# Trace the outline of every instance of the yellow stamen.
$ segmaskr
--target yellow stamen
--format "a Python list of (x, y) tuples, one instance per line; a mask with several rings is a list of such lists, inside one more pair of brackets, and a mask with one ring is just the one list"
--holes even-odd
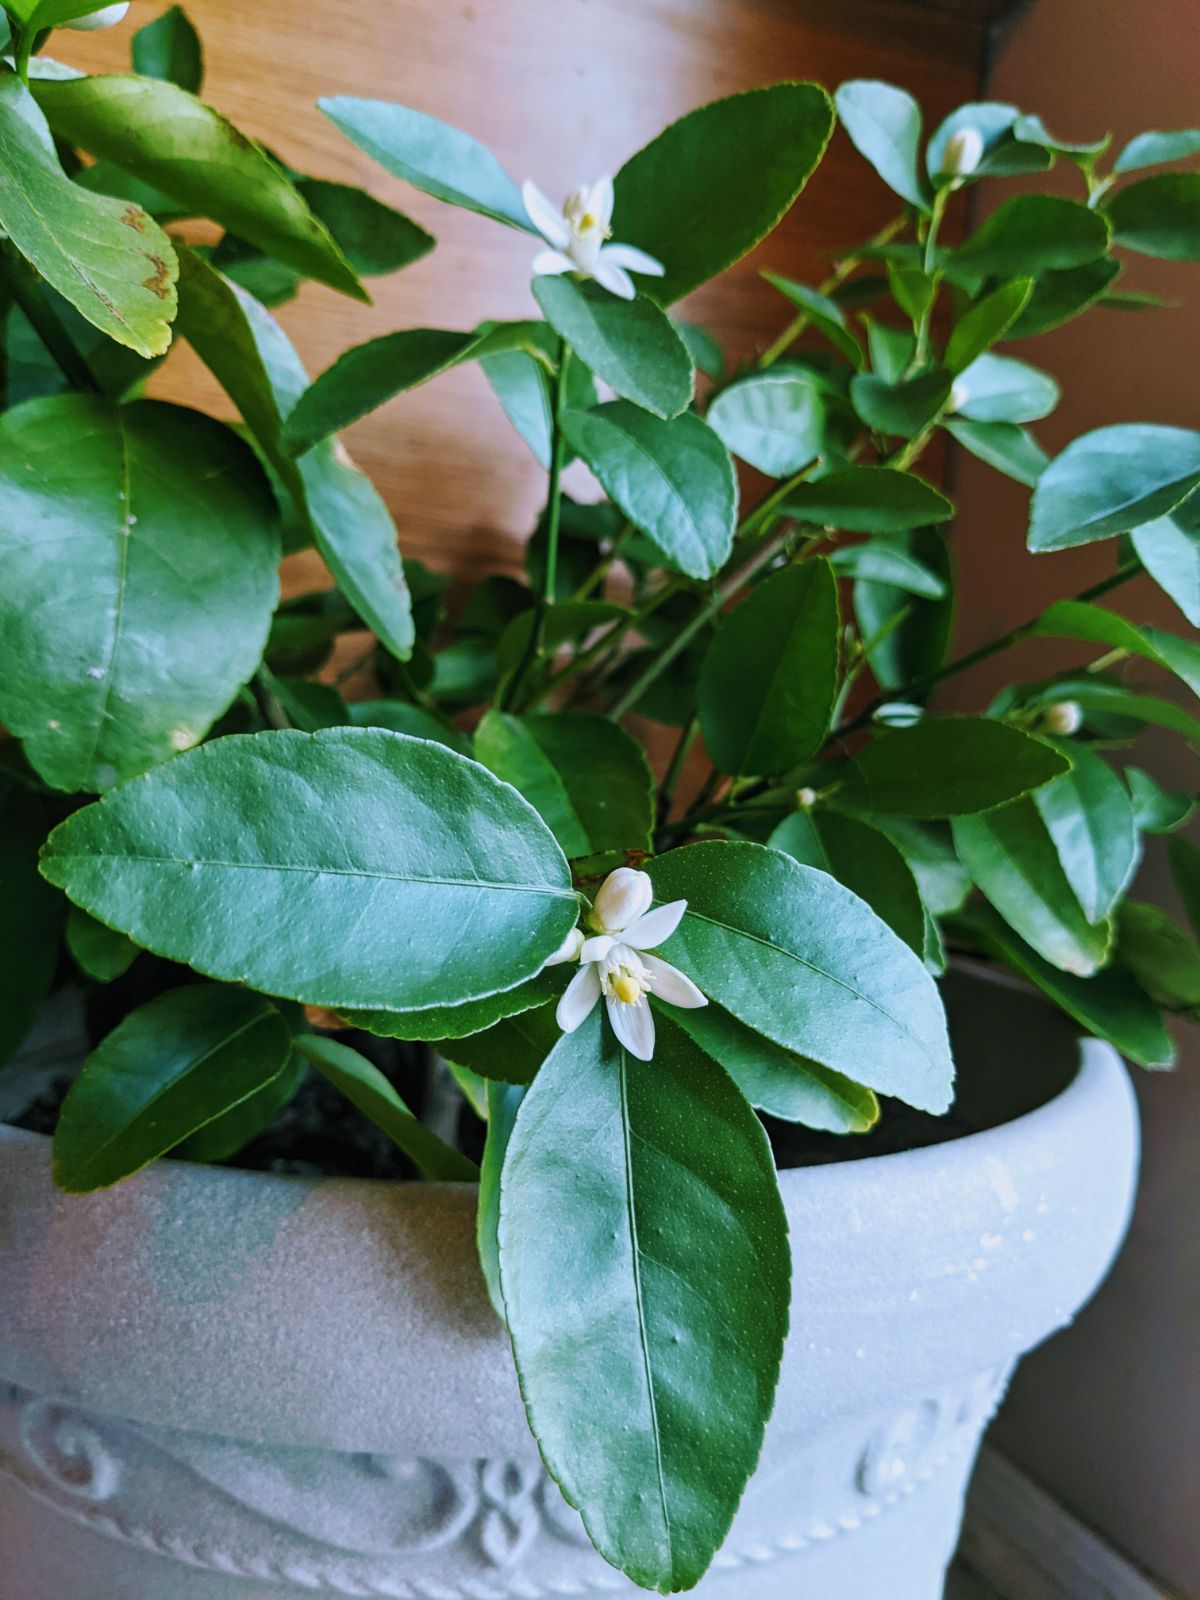
[(619, 1000), (627, 1004), (637, 1003), (642, 993), (641, 986), (635, 977), (623, 973), (614, 979), (612, 985), (614, 993)]

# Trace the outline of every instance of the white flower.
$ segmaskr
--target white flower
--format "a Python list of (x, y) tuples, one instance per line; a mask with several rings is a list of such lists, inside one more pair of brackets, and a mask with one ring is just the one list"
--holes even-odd
[(578, 959), (585, 940), (585, 936), (582, 929), (574, 927), (566, 937), (558, 949), (545, 963), (547, 967), (574, 961)]
[(984, 142), (979, 130), (971, 126), (966, 126), (956, 131), (947, 142), (943, 155), (940, 170), (940, 175), (960, 179), (964, 178), (977, 171), (984, 154)]
[(1045, 710), (1042, 717), (1042, 725), (1045, 731), (1052, 734), (1067, 736), (1073, 735), (1079, 731), (1083, 723), (1083, 710), (1077, 702), (1069, 699), (1049, 705)]
[(590, 188), (579, 188), (568, 197), (560, 212), (536, 185), (526, 180), (522, 191), (525, 207), (531, 221), (551, 248), (538, 252), (531, 267), (535, 275), (552, 275), (573, 272), (596, 281), (607, 291), (631, 301), (637, 293), (629, 272), (661, 277), (665, 270), (660, 262), (633, 246), (605, 243), (611, 236), (610, 223), (614, 200), (613, 180), (605, 175)]
[(119, 25), (124, 19), (129, 10), (128, 0), (123, 3), (111, 4), (62, 24), (66, 28), (79, 31), (93, 31), (110, 28)]
[(664, 960), (647, 953), (674, 933), (688, 905), (682, 899), (652, 910), (653, 886), (647, 873), (621, 867), (608, 876), (597, 895), (589, 920), (600, 931), (583, 943), (579, 953), (582, 966), (562, 996), (555, 1015), (559, 1026), (568, 1034), (580, 1026), (603, 994), (610, 1022), (620, 1043), (635, 1057), (647, 1061), (653, 1057), (655, 1038), (654, 1019), (648, 1002), (650, 993), (670, 1004), (688, 1009), (706, 1006), (708, 1001), (691, 980)]

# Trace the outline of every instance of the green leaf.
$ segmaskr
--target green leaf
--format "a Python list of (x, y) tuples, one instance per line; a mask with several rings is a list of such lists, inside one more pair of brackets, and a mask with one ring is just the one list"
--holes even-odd
[(313, 213), (327, 228), (354, 271), (361, 276), (378, 276), (390, 274), (422, 258), (436, 247), (434, 238), (406, 216), (356, 187), (315, 178), (306, 177), (297, 181), (297, 186)]
[(897, 548), (887, 539), (877, 539), (859, 545), (842, 547), (830, 553), (830, 564), (839, 577), (846, 576), (867, 582), (888, 585), (903, 592), (937, 600), (947, 595), (947, 586), (940, 576), (902, 549)]
[[(778, 1378), (789, 1308), (791, 1254), (770, 1148), (753, 1112), (722, 1069), (665, 1018), (651, 1064), (629, 1058), (597, 1014), (555, 1048), (521, 1105), (503, 1166), (499, 1225), (500, 1275), (510, 1334), (530, 1423), (550, 1473), (581, 1514), (599, 1552), (641, 1586), (673, 1591), (697, 1583), (724, 1538), (759, 1453)], [(721, 1406), (710, 1405), (712, 1373), (721, 1372)]]
[(976, 422), (957, 417), (950, 417), (942, 424), (954, 439), (972, 454), (1001, 473), (1031, 488), (1036, 484), (1051, 459), (1027, 430), (1008, 422)]
[(198, 93), (202, 85), (204, 73), (203, 53), (201, 39), (180, 5), (173, 5), (134, 34), (131, 47), (134, 71), (142, 76), (168, 81), (193, 94)]
[(916, 474), (883, 466), (852, 466), (830, 474), (814, 482), (800, 484), (788, 495), (781, 508), (782, 514), (802, 522), (852, 532), (891, 534), (945, 521), (954, 515), (954, 504)]
[(118, 343), (147, 358), (163, 354), (169, 346), (176, 301), (177, 260), (169, 238), (139, 205), (89, 193), (70, 181), (61, 169), (49, 129), (36, 103), (14, 73), (0, 77), (0, 226), (24, 258), (88, 321)]
[[(597, 628), (633, 614), (628, 609), (609, 602), (560, 600), (541, 615), (542, 642), (547, 655), (551, 656), (565, 645), (578, 645)], [(539, 612), (535, 605), (529, 605), (505, 626), (496, 643), (496, 657), (501, 674), (514, 671), (526, 660), (531, 635), (538, 624)]]
[(961, 909), (971, 891), (971, 882), (955, 853), (948, 829), (889, 817), (872, 817), (872, 823), (895, 843), (905, 858), (917, 881), (922, 900), (934, 916), (945, 916)]
[(1089, 923), (1098, 923), (1108, 916), (1133, 877), (1139, 858), (1139, 843), (1132, 802), (1124, 784), (1108, 764), (1092, 750), (1076, 741), (1069, 751), (1072, 769), (1031, 796), (1058, 854), (1061, 867)]
[(716, 382), (722, 381), (725, 373), (724, 356), (717, 340), (708, 330), (696, 323), (675, 316), (673, 321), (698, 371), (704, 373)]
[(348, 707), (351, 719), (356, 726), (381, 728), (442, 744), (464, 756), (472, 755), (472, 746), (470, 738), (428, 711), (406, 702), (394, 700), (353, 701)]
[(1174, 515), (1164, 515), (1133, 529), (1131, 536), (1135, 552), (1148, 573), (1159, 586), (1178, 606), (1190, 623), (1200, 628), (1200, 498), (1179, 506)]
[(609, 851), (648, 849), (654, 820), (653, 777), (641, 746), (618, 726), (604, 717), (582, 712), (552, 712), (519, 717), (489, 709), (474, 732), (477, 759), (500, 779), (512, 784), (544, 818), (568, 859)]
[(1041, 616), (1031, 631), (1035, 636), (1069, 638), (1104, 645), (1107, 650), (1120, 649), (1142, 657), (1175, 674), (1196, 694), (1200, 696), (1200, 644), (1150, 627), (1138, 627), (1117, 614), (1097, 605), (1075, 600), (1053, 602)]
[(979, 815), (958, 818), (952, 823), (956, 848), (971, 878), (1008, 923), (1039, 955), (1064, 971), (1079, 976), (1090, 976), (1106, 962), (1113, 933), (1108, 922), (1092, 923), (1085, 916), (1060, 863), (1058, 852), (1034, 800), (1024, 798)]
[(875, 374), (889, 384), (895, 384), (901, 380), (914, 358), (916, 341), (914, 332), (908, 328), (896, 328), (870, 318), (864, 312), (862, 320), (866, 323), (871, 364)]
[(829, 873), (866, 903), (918, 954), (923, 953), (925, 936), (923, 908), (917, 882), (903, 854), (884, 833), (855, 818), (824, 810), (810, 819), (824, 860), (816, 861), (795, 853), (790, 846), (792, 817), (784, 820), (772, 833), (767, 843), (799, 860), (802, 865), (818, 866)]
[(1104, 200), (1103, 207), (1112, 225), (1115, 244), (1144, 255), (1171, 260), (1200, 260), (1200, 173), (1156, 175), (1121, 188)]
[[(1108, 731), (1105, 725), (1111, 718), (1166, 727), (1193, 741), (1200, 741), (1200, 721), (1173, 702), (1126, 688), (1123, 683), (1089, 673), (1085, 676), (1056, 678), (1025, 692), (1024, 703), (1029, 706), (1046, 706), (1065, 700), (1073, 700), (1086, 713), (1095, 713), (1084, 719), (1101, 731)], [(1115, 735), (1121, 738), (1128, 730), (1118, 728)]]
[(252, 454), (230, 429), (197, 412), (146, 400), (123, 406), (96, 396), (67, 394), (25, 404), (0, 419), (0, 546), (6, 577), (0, 596), (0, 720), (21, 739), (31, 763), (48, 783), (65, 790), (103, 790), (197, 743), (225, 710), (260, 660), (278, 593), (279, 532), (273, 498)]
[(1042, 474), (1034, 494), (1028, 543), (1031, 550), (1041, 552), (1083, 544), (1143, 526), (1173, 511), (1200, 483), (1200, 432), (1149, 424), (1122, 424), (1096, 429), (1071, 442)]
[(1149, 131), (1135, 137), (1120, 152), (1113, 166), (1114, 173), (1121, 174), (1151, 166), (1165, 164), (1200, 154), (1200, 130), (1190, 129), (1166, 132)]
[(869, 428), (880, 433), (913, 438), (934, 420), (949, 400), (952, 386), (951, 376), (940, 368), (920, 376), (892, 384), (873, 374), (859, 373), (851, 381), (851, 399), (855, 410)]
[(54, 1178), (59, 1187), (71, 1193), (86, 1193), (111, 1185), (136, 1172), (263, 1087), (282, 1071), (291, 1055), (291, 1036), (285, 1019), (266, 999), (241, 990), (202, 984), (168, 991), (129, 1014), (88, 1058), (64, 1103), (54, 1140)]
[(641, 294), (633, 301), (620, 300), (593, 283), (579, 283), (565, 276), (541, 276), (534, 279), (532, 292), (549, 324), (577, 352), (589, 369), (621, 396), (664, 420), (677, 416), (686, 409), (692, 400), (694, 381), (693, 361), (673, 324), (654, 301)]
[[(549, 469), (552, 447), (553, 394), (547, 360), (518, 349), (480, 357), (479, 365), (510, 421), (544, 469)], [(575, 411), (588, 410), (598, 402), (595, 380), (583, 361), (576, 357), (567, 365), (566, 408)], [(557, 365), (562, 344), (544, 322), (531, 325), (534, 342), (540, 346), (550, 361)]]
[(848, 324), (843, 311), (836, 301), (808, 286), (770, 271), (764, 271), (763, 277), (805, 314), (808, 324), (818, 330), (846, 359), (856, 370), (864, 367), (863, 349)]
[(833, 125), (832, 107), (824, 89), (813, 83), (783, 82), (716, 100), (682, 117), (626, 162), (615, 178), (614, 239), (644, 249), (665, 265), (665, 277), (650, 282), (649, 293), (666, 306), (738, 261), (782, 219), (821, 159)]
[(434, 1047), (451, 1061), (467, 1067), (487, 1080), (527, 1085), (534, 1080), (543, 1062), (562, 1036), (556, 1020), (556, 1003), (552, 1002), (506, 1016), (485, 1030), (467, 1036), (434, 1040)]
[(295, 1050), (401, 1149), (425, 1176), (435, 1181), (471, 1183), (478, 1180), (479, 1168), (415, 1117), (386, 1077), (360, 1053), (328, 1037), (308, 1032), (295, 1038)]
[(1022, 424), (1038, 420), (1050, 414), (1058, 404), (1061, 392), (1058, 383), (1047, 374), (1017, 359), (985, 352), (955, 379), (953, 394), (954, 409), (961, 416), (973, 422)]
[(868, 80), (854, 80), (840, 85), (835, 97), (839, 120), (856, 147), (893, 191), (923, 211), (929, 208), (928, 188), (917, 171), (922, 124), (921, 111), (915, 100), (904, 91), (884, 82)]
[(155, 952), (219, 977), (336, 1010), (358, 1007), (398, 1010), (458, 1004), (511, 987), (536, 974), (575, 924), (578, 908), (562, 853), (531, 806), (484, 769), (435, 744), (373, 729), (337, 728), (310, 735), (288, 731), (225, 738), (179, 758), (74, 815), (56, 829), (43, 851), (43, 872), (78, 904)]
[(696, 695), (700, 725), (710, 757), (720, 772), (757, 775), (782, 771), (819, 750), (829, 729), (837, 689), (839, 628), (836, 582), (827, 560), (814, 559), (770, 575), (723, 621), (704, 660)]
[(752, 376), (726, 388), (714, 400), (707, 414), (707, 422), (732, 453), (767, 475), (778, 478), (790, 476), (812, 462), (823, 449), (825, 436), (825, 402), (819, 389), (807, 375), (775, 373)]
[(285, 419), (282, 432), (282, 447), (293, 456), (302, 456), (315, 445), (401, 394), (462, 363), (507, 350), (538, 351), (530, 323), (492, 324), (484, 332), (466, 333), (426, 328), (411, 329), (389, 334), (349, 349), (311, 384)]
[(1049, 744), (1014, 727), (986, 717), (930, 716), (910, 728), (880, 732), (850, 761), (837, 792), (838, 802), (887, 815), (919, 819), (954, 817), (987, 810), (1028, 793), (1069, 770), (1070, 762)]
[(978, 904), (957, 919), (955, 924), (990, 952), (1000, 957), (1030, 980), (1080, 1025), (1087, 1035), (1104, 1039), (1135, 1063), (1151, 1068), (1166, 1068), (1174, 1065), (1175, 1050), (1160, 1013), (1129, 974), (1113, 966), (1088, 979), (1067, 974), (1044, 960), (1005, 925), (991, 909)]
[(772, 1116), (830, 1133), (849, 1134), (866, 1132), (879, 1120), (880, 1110), (876, 1095), (851, 1080), (789, 1051), (750, 1029), (719, 1006), (711, 1005), (700, 1009), (672, 1012), (672, 1019), (704, 1053), (722, 1066), (752, 1105)]
[(498, 1228), (499, 1224), (502, 1169), (517, 1116), (525, 1094), (523, 1087), (489, 1081), (486, 1086), (487, 1132), (480, 1172), (476, 1235), (479, 1258), (491, 1302), (500, 1320), (506, 1319), (500, 1276)]
[(49, 992), (55, 974), (63, 912), (62, 898), (38, 875), (37, 855), (48, 828), (39, 798), (0, 773), (0, 899), (5, 911), (0, 923), (0, 1064), (8, 1060), (24, 1039)]
[(1171, 838), (1168, 844), (1168, 855), (1175, 885), (1194, 933), (1200, 939), (1200, 848), (1190, 841), (1181, 837)]
[[(504, 991), (458, 1005), (426, 1007), (417, 1011), (349, 1010), (344, 1015), (350, 1024), (384, 1037), (437, 1042), (453, 1054), (449, 1045), (463, 1037), (493, 1032), (497, 1023), (556, 1001), (567, 983), (565, 968), (559, 965), (541, 971), (531, 979)], [(485, 1076), (503, 1076), (489, 1071)]]
[(968, 178), (969, 183), (985, 176), (1007, 176), (1044, 171), (1052, 165), (1052, 155), (1047, 149), (1016, 140), (1013, 129), (1022, 116), (1019, 109), (1013, 105), (997, 102), (977, 102), (961, 106), (947, 116), (930, 139), (926, 155), (927, 172), (936, 180), (941, 175), (949, 142), (956, 133), (966, 128), (974, 129), (982, 137), (984, 149), (980, 164)]
[(1121, 905), (1117, 917), (1118, 938), (1117, 958), (1132, 973), (1151, 999), (1172, 1010), (1195, 1014), (1200, 1008), (1200, 948), (1157, 906), (1128, 900)]
[(915, 325), (919, 325), (928, 312), (937, 295), (937, 284), (919, 267), (902, 265), (889, 259), (886, 263), (888, 280), (895, 303)]
[(247, 425), (292, 500), (347, 601), (393, 656), (405, 661), (411, 653), (415, 637), (412, 611), (394, 524), (382, 498), (335, 441), (323, 442), (297, 463), (283, 449), (280, 437), (283, 417), (307, 386), (307, 374), (282, 329), (266, 310), (189, 251), (183, 251), (180, 331), (233, 399)]
[(330, 235), (272, 157), (215, 111), (173, 84), (149, 78), (115, 75), (35, 80), (33, 91), (55, 134), (164, 191), (195, 213), (212, 218), (233, 233), (307, 276), (359, 299), (370, 299)]
[(567, 442), (590, 469), (627, 519), (650, 539), (671, 566), (696, 579), (712, 578), (723, 566), (730, 555), (737, 516), (738, 488), (733, 466), (722, 440), (702, 419), (689, 411), (667, 422), (626, 401), (615, 401), (586, 412), (566, 412), (562, 425)]
[(954, 375), (968, 368), (1008, 331), (1029, 302), (1035, 282), (1030, 278), (1018, 278), (1005, 284), (969, 307), (955, 325), (947, 345), (944, 365)]
[(1127, 767), (1124, 772), (1132, 794), (1136, 824), (1140, 830), (1157, 834), (1170, 833), (1190, 820), (1196, 808), (1196, 801), (1191, 795), (1166, 791), (1146, 772), (1135, 767)]
[(878, 581), (858, 580), (854, 586), (854, 607), (863, 643), (874, 676), (883, 689), (896, 689), (925, 679), (942, 665), (948, 648), (953, 616), (953, 573), (949, 545), (937, 529), (925, 528), (890, 537), (889, 542), (900, 554), (930, 570), (944, 586), (940, 599), (914, 598), (909, 589)]
[(1109, 257), (1101, 257), (1082, 266), (1043, 273), (1035, 280), (1032, 294), (1024, 310), (1009, 330), (1009, 339), (1020, 339), (1044, 333), (1073, 319), (1098, 301), (1122, 271), (1121, 263)]
[(962, 245), (948, 253), (945, 271), (954, 282), (993, 277), (1038, 276), (1045, 272), (1080, 267), (1106, 254), (1110, 231), (1104, 216), (1085, 205), (1055, 196), (1037, 194), (1017, 197), (1002, 204)]
[(747, 842), (701, 842), (660, 857), (648, 866), (658, 902), (687, 898), (689, 907), (677, 931), (659, 952), (693, 979), (705, 994), (758, 1033), (857, 1082), (935, 1113), (950, 1105), (953, 1070), (940, 998), (920, 960), (861, 899), (823, 872), (800, 865), (778, 851)]
[(307, 1062), (293, 1051), (286, 1066), (275, 1078), (192, 1134), (171, 1152), (174, 1158), (209, 1164), (229, 1161), (269, 1127), (296, 1096), (308, 1072)]
[(139, 947), (121, 933), (107, 927), (76, 906), (71, 906), (68, 913), (65, 933), (66, 943), (71, 955), (84, 974), (101, 983), (107, 983), (124, 974), (140, 952)]
[(527, 232), (535, 231), (525, 209), (520, 190), (489, 150), (468, 134), (411, 108), (383, 101), (338, 96), (317, 101), (322, 111), (346, 137), (382, 165), (388, 172), (440, 200), (462, 207)]

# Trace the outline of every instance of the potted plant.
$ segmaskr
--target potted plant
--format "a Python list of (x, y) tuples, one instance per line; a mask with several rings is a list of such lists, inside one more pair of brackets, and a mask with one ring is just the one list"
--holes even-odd
[[(15, 1600), (245, 1596), (521, 1597), (695, 1588), (712, 1595), (929, 1596), (952, 1553), (973, 1449), (1017, 1355), (1069, 1318), (1101, 1278), (1125, 1228), (1137, 1152), (1131, 1093), (1111, 1046), (1147, 1069), (1172, 1062), (1162, 1013), (1200, 1005), (1198, 948), (1165, 914), (1127, 897), (1145, 835), (1178, 829), (1192, 808), (1129, 761), (1147, 724), (1195, 740), (1200, 722), (1140, 678), (1200, 679), (1195, 639), (1137, 625), (1098, 601), (1146, 570), (1195, 625), (1200, 432), (1137, 423), (1086, 434), (1050, 461), (1029, 430), (1058, 400), (1055, 381), (1009, 349), (1100, 304), (1141, 304), (1115, 288), (1123, 251), (1195, 258), (1198, 174), (1177, 169), (1195, 135), (1147, 133), (1121, 151), (1063, 143), (1011, 105), (965, 105), (924, 141), (917, 105), (889, 85), (780, 83), (703, 106), (560, 207), (464, 133), (405, 106), (338, 98), (322, 108), (354, 143), (418, 189), (529, 234), (536, 314), (466, 330), (406, 329), (354, 348), (312, 384), (268, 308), (310, 278), (364, 299), (363, 275), (402, 268), (435, 241), (369, 195), (288, 170), (202, 102), (200, 43), (178, 8), (134, 35), (132, 75), (80, 76), (39, 53), (49, 27), (121, 20), (80, 0), (13, 0), (0, 110), (8, 407), (0, 420), (0, 704), (6, 937), (0, 1041), (10, 1056), (0, 1132), (0, 1561)], [(461, 362), (477, 363), (548, 482), (523, 581), (489, 574), (449, 607), (438, 575), (400, 557), (389, 512), (335, 437), (359, 416)], [(943, 435), (1031, 489), (1031, 549), (1112, 541), (1112, 575), (967, 657), (950, 656), (953, 503), (914, 469)], [(813, 287), (773, 276), (787, 325), (754, 363), (729, 373), (711, 337), (670, 309), (768, 235), (819, 163), (836, 118), (897, 198), (896, 220)], [(1087, 664), (953, 717), (930, 705), (945, 677), (1030, 635), (1079, 640)], [(172, 336), (189, 341), (241, 414), (236, 427), (142, 395)], [(951, 246), (973, 187), (1059, 165), (1074, 173), (1076, 197), (1020, 192)], [(339, 635), (367, 628), (377, 696), (349, 705), (322, 671)], [(337, 587), (278, 601), (280, 553), (313, 544)], [(1200, 899), (1197, 849), (1176, 836), (1171, 857), (1192, 916)], [(606, 496), (581, 504), (562, 485), (578, 459)], [(204, 248), (169, 229), (199, 215), (224, 231)], [(995, 979), (946, 972), (948, 956), (985, 958)], [(739, 506), (738, 462), (770, 481)], [(81, 1007), (90, 1039), (81, 1066), (67, 1024)]]

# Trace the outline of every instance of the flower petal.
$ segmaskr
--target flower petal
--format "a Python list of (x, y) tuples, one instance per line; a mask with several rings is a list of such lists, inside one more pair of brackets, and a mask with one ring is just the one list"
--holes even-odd
[(592, 276), (601, 287), (618, 297), (627, 300), (633, 300), (636, 296), (636, 287), (632, 280), (622, 268), (600, 259), (593, 270)]
[(649, 910), (653, 900), (653, 884), (648, 874), (633, 868), (620, 867), (608, 874), (596, 895), (593, 907), (592, 925), (600, 930), (616, 933), (627, 927)]
[(584, 963), (601, 962), (609, 953), (615, 942), (614, 938), (606, 933), (586, 939), (580, 951), (580, 958)]
[(534, 276), (547, 275), (558, 275), (574, 270), (574, 265), (568, 257), (557, 250), (548, 249), (539, 252), (533, 259), (532, 270)]
[(627, 1004), (610, 997), (606, 1002), (608, 1016), (618, 1040), (630, 1053), (640, 1060), (647, 1061), (652, 1059), (655, 1042), (654, 1020), (648, 1003), (644, 998), (636, 1004)]
[(561, 212), (535, 184), (527, 179), (522, 188), (522, 196), (527, 214), (537, 229), (550, 244), (559, 248), (564, 247), (569, 241), (569, 230)]
[(598, 968), (592, 964), (583, 966), (573, 978), (559, 1001), (556, 1011), (556, 1022), (565, 1033), (574, 1032), (590, 1014), (600, 996), (601, 988)]
[(584, 942), (583, 930), (577, 927), (571, 930), (555, 953), (545, 961), (545, 968), (579, 959)]
[(642, 962), (654, 979), (653, 995), (669, 1004), (686, 1009), (696, 1009), (706, 1006), (709, 1002), (692, 980), (669, 963), (649, 953), (642, 955)]
[(687, 909), (687, 899), (681, 899), (648, 911), (622, 930), (622, 941), (640, 951), (653, 949), (673, 934)]
[(618, 243), (605, 246), (601, 251), (599, 260), (603, 263), (619, 267), (631, 272), (654, 276), (665, 276), (665, 266), (655, 258), (633, 246)]
[(586, 210), (595, 218), (601, 229), (607, 229), (611, 219), (614, 205), (614, 189), (612, 176), (604, 175), (593, 185), (588, 198)]

